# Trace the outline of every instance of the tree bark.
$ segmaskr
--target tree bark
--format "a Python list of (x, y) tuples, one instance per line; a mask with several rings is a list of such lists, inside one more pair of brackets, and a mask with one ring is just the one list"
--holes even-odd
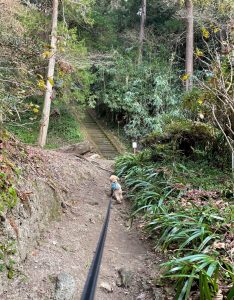
[(185, 65), (186, 73), (189, 77), (186, 81), (186, 91), (188, 91), (192, 89), (193, 85), (193, 79), (192, 81), (193, 73), (193, 62), (194, 42), (194, 35), (193, 8), (193, 4), (192, 0), (185, 0), (185, 5), (187, 13), (187, 20), (186, 39), (186, 61)]
[(56, 60), (57, 40), (57, 31), (58, 9), (58, 0), (53, 0), (52, 17), (52, 21), (51, 42), (51, 55), (49, 59), (47, 78), (46, 86), (46, 90), (45, 94), (43, 111), (42, 116), (39, 136), (38, 143), (40, 147), (44, 147), (46, 143), (48, 129), (49, 123), (50, 111), (51, 103), (51, 99), (53, 87), (53, 81), (55, 65)]
[(140, 31), (139, 38), (139, 48), (138, 63), (139, 65), (142, 61), (143, 50), (143, 46), (145, 35), (145, 29), (146, 13), (146, 7), (147, 3), (146, 0), (142, 0), (141, 17)]

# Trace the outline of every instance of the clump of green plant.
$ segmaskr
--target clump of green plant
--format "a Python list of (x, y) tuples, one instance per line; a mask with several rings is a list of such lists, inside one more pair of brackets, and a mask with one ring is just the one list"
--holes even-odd
[(0, 245), (0, 272), (8, 271), (7, 272), (7, 277), (10, 279), (12, 279), (14, 275), (14, 266), (15, 262), (12, 258), (12, 256), (16, 253), (15, 242), (13, 241), (7, 241), (5, 242), (1, 242)]
[(206, 160), (222, 167), (230, 163), (230, 152), (227, 144), (221, 132), (212, 126), (202, 122), (196, 122), (186, 119), (173, 119), (163, 125), (163, 132), (156, 131), (149, 134), (141, 140), (144, 147), (148, 147), (155, 150), (159, 154), (161, 153), (164, 159), (166, 158), (166, 149), (169, 155), (178, 157), (178, 154), (190, 158), (197, 160)]
[[(9, 142), (9, 136), (7, 132), (1, 129), (0, 132), (0, 214), (1, 218), (0, 223), (1, 226), (2, 217), (5, 221), (5, 214), (11, 211), (15, 207), (19, 200), (15, 186), (15, 181), (19, 171), (15, 166), (14, 163), (9, 160), (9, 153), (5, 150), (6, 146)], [(16, 252), (14, 240), (3, 240), (1, 237), (0, 244), (0, 272), (6, 271), (9, 279), (11, 279), (14, 275), (14, 263), (13, 256)]]
[(8, 134), (5, 131), (1, 130), (0, 133), (0, 213), (12, 209), (16, 205), (18, 201), (18, 197), (17, 192), (15, 186), (15, 179), (17, 175), (18, 171), (15, 167), (13, 163), (8, 159), (8, 154), (4, 148), (5, 148), (9, 138)]
[(225, 295), (229, 300), (233, 292), (234, 269), (232, 262), (232, 246), (234, 242), (233, 221), (232, 217), (233, 213), (232, 201), (234, 197), (230, 173), (222, 171), (214, 167), (209, 166), (203, 162), (183, 161), (163, 161), (151, 162), (150, 157), (150, 149), (135, 156), (131, 155), (120, 157), (116, 162), (117, 175), (123, 177), (125, 186), (128, 190), (128, 197), (133, 203), (133, 216), (141, 213), (145, 219), (146, 230), (157, 241), (155, 246), (159, 246), (167, 253), (169, 261), (162, 265), (164, 272), (164, 277), (174, 281), (177, 290), (176, 299), (184, 300), (200, 294), (200, 299), (205, 300), (213, 299), (218, 293)]
[(5, 208), (10, 209), (11, 209), (17, 204), (18, 200), (18, 198), (16, 190), (12, 181), (6, 173), (0, 172), (0, 212), (5, 210)]

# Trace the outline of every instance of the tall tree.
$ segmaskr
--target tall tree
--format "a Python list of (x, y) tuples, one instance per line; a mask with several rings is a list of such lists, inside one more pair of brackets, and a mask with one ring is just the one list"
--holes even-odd
[(39, 138), (38, 143), (40, 147), (44, 147), (46, 143), (49, 121), (50, 114), (51, 100), (53, 85), (53, 81), (55, 65), (56, 60), (57, 38), (57, 34), (58, 12), (58, 0), (53, 0), (52, 13), (52, 21), (51, 42), (51, 52), (49, 60), (47, 77), (46, 86), (46, 90), (45, 94), (43, 111), (42, 116), (40, 128)]
[(194, 29), (193, 10), (193, 1), (191, 0), (185, 0), (186, 14), (187, 23), (186, 34), (186, 59), (185, 66), (187, 78), (186, 83), (186, 91), (191, 90), (193, 85), (192, 79), (193, 75), (193, 62), (194, 42)]
[(145, 29), (146, 13), (146, 7), (147, 3), (146, 0), (142, 0), (141, 15), (140, 33), (139, 36), (139, 50), (138, 63), (140, 64), (142, 62), (142, 58), (143, 46), (145, 34)]

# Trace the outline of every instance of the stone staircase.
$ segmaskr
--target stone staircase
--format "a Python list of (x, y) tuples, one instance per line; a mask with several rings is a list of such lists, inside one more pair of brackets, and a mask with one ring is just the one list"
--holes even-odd
[(115, 144), (112, 140), (108, 133), (107, 134), (104, 128), (103, 128), (95, 118), (91, 112), (87, 111), (86, 111), (83, 118), (82, 119), (82, 124), (86, 132), (88, 138), (93, 144), (99, 154), (103, 157), (107, 159), (113, 159), (120, 154), (120, 152)]

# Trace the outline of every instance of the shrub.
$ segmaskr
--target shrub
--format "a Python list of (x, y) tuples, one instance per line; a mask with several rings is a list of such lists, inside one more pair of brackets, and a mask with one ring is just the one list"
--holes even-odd
[(227, 294), (228, 288), (231, 296), (233, 292), (234, 269), (232, 262), (232, 254), (233, 234), (231, 230), (233, 209), (230, 201), (234, 199), (233, 188), (230, 174), (213, 167), (207, 165), (203, 162), (197, 163), (190, 161), (183, 163), (179, 162), (167, 161), (153, 163), (150, 159), (152, 151), (148, 150), (135, 156), (129, 155), (118, 158), (116, 162), (117, 175), (124, 178), (125, 187), (128, 191), (128, 199), (133, 202), (133, 216), (141, 213), (145, 220), (146, 230), (155, 241), (156, 246), (160, 245), (163, 250), (168, 253), (168, 261), (162, 265), (164, 272), (164, 277), (174, 281), (177, 290), (176, 298), (181, 300), (190, 299), (190, 295), (200, 293), (200, 299), (205, 300), (212, 299), (219, 293)]
[(200, 122), (194, 122), (190, 120), (185, 120), (180, 120), (172, 121), (164, 126), (163, 133), (159, 132), (154, 132), (146, 136), (142, 141), (142, 145), (145, 147), (149, 147), (160, 153), (162, 149), (167, 149), (171, 155), (179, 154), (179, 153), (187, 157), (195, 159), (207, 159), (221, 166), (227, 165), (230, 161), (230, 157), (228, 147), (220, 131), (219, 131), (210, 125)]

